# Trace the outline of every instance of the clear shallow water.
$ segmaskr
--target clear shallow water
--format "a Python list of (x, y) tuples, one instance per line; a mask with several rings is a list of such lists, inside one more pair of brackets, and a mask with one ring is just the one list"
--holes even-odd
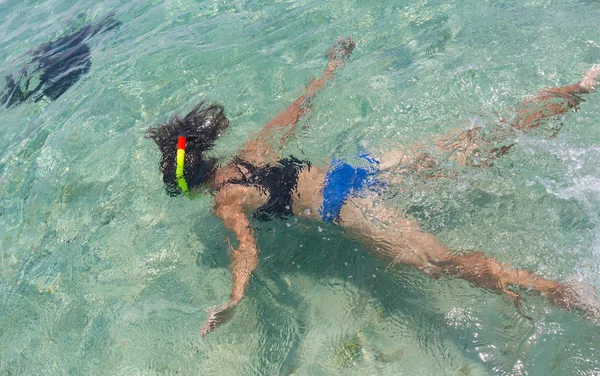
[[(486, 125), (541, 88), (575, 82), (590, 65), (600, 61), (599, 1), (445, 1), (380, 2), (306, 1), (277, 2), (175, 1), (101, 2), (0, 2), (0, 74), (14, 73), (27, 59), (24, 52), (116, 10), (121, 29), (92, 38), (92, 70), (54, 103), (31, 103), (0, 111), (0, 369), (0, 375), (74, 374), (111, 375), (197, 374), (202, 375), (415, 375), (596, 375), (600, 373), (600, 328), (571, 313), (555, 309), (542, 299), (528, 296), (523, 309), (534, 321), (526, 320), (506, 299), (457, 280), (434, 280), (408, 269), (391, 270), (368, 255), (360, 245), (343, 239), (339, 228), (298, 221), (259, 225), (260, 266), (245, 299), (230, 322), (203, 340), (198, 336), (207, 308), (225, 301), (230, 284), (223, 227), (210, 213), (210, 200), (171, 199), (164, 194), (157, 168), (159, 155), (153, 144), (142, 136), (146, 128), (188, 110), (202, 98), (224, 104), (232, 125), (216, 152), (226, 155), (301, 93), (301, 88), (325, 66), (324, 52), (338, 36), (351, 35), (358, 44), (352, 59), (315, 101), (313, 113), (285, 151), (321, 163), (333, 156), (351, 156), (363, 146), (376, 152), (478, 122)], [(482, 250), (502, 260), (561, 281), (576, 277), (600, 287), (600, 148), (600, 94), (589, 95), (579, 112), (565, 115), (560, 135), (551, 140), (546, 129), (521, 138), (515, 151), (488, 170), (458, 169), (459, 177), (440, 181), (417, 181), (392, 200), (453, 248)]]

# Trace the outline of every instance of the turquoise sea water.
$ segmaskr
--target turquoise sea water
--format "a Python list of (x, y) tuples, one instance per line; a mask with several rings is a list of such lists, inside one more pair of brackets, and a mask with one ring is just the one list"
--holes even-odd
[[(352, 36), (358, 44), (351, 59), (314, 101), (314, 109), (284, 152), (319, 162), (352, 155), (362, 148), (378, 152), (473, 124), (489, 126), (510, 108), (543, 88), (576, 82), (593, 63), (600, 63), (600, 2), (593, 0), (314, 1), (0, 1), (0, 75), (17, 72), (31, 49), (114, 12), (122, 27), (90, 39), (92, 70), (56, 101), (29, 103), (0, 112), (0, 375), (600, 375), (600, 328), (576, 313), (557, 309), (541, 298), (527, 296), (520, 313), (507, 299), (459, 280), (432, 279), (408, 268), (390, 268), (371, 257), (360, 244), (345, 239), (340, 229), (328, 225), (294, 220), (256, 224), (261, 260), (246, 297), (229, 323), (202, 339), (199, 332), (210, 307), (226, 301), (230, 284), (224, 227), (210, 214), (211, 198), (192, 201), (166, 197), (157, 167), (159, 155), (153, 143), (143, 137), (145, 129), (191, 109), (201, 99), (223, 103), (232, 125), (215, 152), (231, 157), (237, 146), (302, 93), (301, 89), (325, 67), (324, 53), (337, 37)], [(581, 108), (520, 139), (514, 151), (489, 169), (450, 168), (457, 174), (442, 180), (410, 179), (391, 200), (454, 249), (477, 249), (511, 264), (561, 281), (575, 279), (600, 286), (600, 93), (586, 96)], [(565, 125), (556, 138), (548, 137), (551, 128)]]

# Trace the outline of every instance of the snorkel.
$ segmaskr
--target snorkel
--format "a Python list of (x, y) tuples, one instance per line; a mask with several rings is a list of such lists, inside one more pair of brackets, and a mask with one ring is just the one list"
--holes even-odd
[(182, 191), (184, 195), (189, 196), (188, 186), (184, 174), (185, 151), (186, 149), (186, 138), (183, 136), (179, 136), (177, 144), (176, 165), (176, 180), (178, 185)]
[(161, 155), (159, 166), (167, 194), (172, 197), (184, 195), (189, 198), (195, 198), (202, 195), (204, 188), (211, 188), (209, 182), (213, 179), (217, 168), (217, 158), (205, 155), (212, 148), (216, 140), (224, 129), (229, 125), (222, 106), (214, 104), (206, 106), (201, 101), (193, 110), (184, 117), (174, 116), (171, 120), (156, 127), (147, 129), (146, 137), (152, 139), (160, 149)]

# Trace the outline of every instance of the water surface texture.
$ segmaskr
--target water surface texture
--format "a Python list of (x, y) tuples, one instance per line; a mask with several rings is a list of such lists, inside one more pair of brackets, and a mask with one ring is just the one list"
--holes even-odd
[[(159, 152), (143, 130), (187, 111), (202, 99), (223, 103), (232, 125), (214, 152), (226, 156), (302, 93), (302, 88), (326, 66), (325, 52), (337, 37), (352, 36), (358, 44), (351, 59), (314, 101), (314, 108), (284, 152), (322, 164), (333, 157), (346, 158), (365, 148), (376, 153), (472, 124), (490, 127), (507, 110), (546, 87), (575, 83), (592, 64), (600, 62), (600, 2), (596, 0), (384, 0), (212, 1), (172, 0), (130, 1), (0, 0), (0, 77), (15, 73), (31, 59), (27, 52), (113, 13), (122, 25), (89, 39), (90, 69), (55, 101), (39, 100), (0, 110), (0, 375), (600, 375), (600, 328), (576, 313), (557, 309), (541, 298), (527, 295), (519, 312), (507, 298), (449, 278), (433, 279), (408, 268), (391, 268), (370, 256), (360, 244), (344, 238), (339, 227), (302, 221), (256, 223), (261, 260), (245, 299), (229, 322), (202, 339), (199, 332), (209, 308), (228, 299), (230, 280), (224, 227), (211, 213), (211, 197), (194, 200), (166, 196), (158, 170)], [(488, 169), (446, 167), (454, 172), (449, 179), (408, 179), (388, 201), (411, 215), (452, 248), (480, 250), (505, 262), (561, 281), (578, 280), (600, 286), (600, 93), (586, 96), (581, 108), (520, 139), (512, 152)], [(564, 125), (560, 133), (551, 139), (552, 129)]]

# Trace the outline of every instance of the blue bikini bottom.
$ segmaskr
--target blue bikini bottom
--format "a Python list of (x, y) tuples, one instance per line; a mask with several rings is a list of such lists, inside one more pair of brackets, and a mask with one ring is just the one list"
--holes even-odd
[(333, 160), (327, 173), (324, 181), (323, 196), (323, 202), (320, 209), (320, 213), (324, 221), (332, 223), (339, 221), (340, 211), (346, 200), (351, 197), (358, 197), (366, 191), (383, 185), (377, 178), (379, 161), (367, 153), (361, 153), (356, 157), (367, 161), (369, 167), (356, 167), (337, 159)]

